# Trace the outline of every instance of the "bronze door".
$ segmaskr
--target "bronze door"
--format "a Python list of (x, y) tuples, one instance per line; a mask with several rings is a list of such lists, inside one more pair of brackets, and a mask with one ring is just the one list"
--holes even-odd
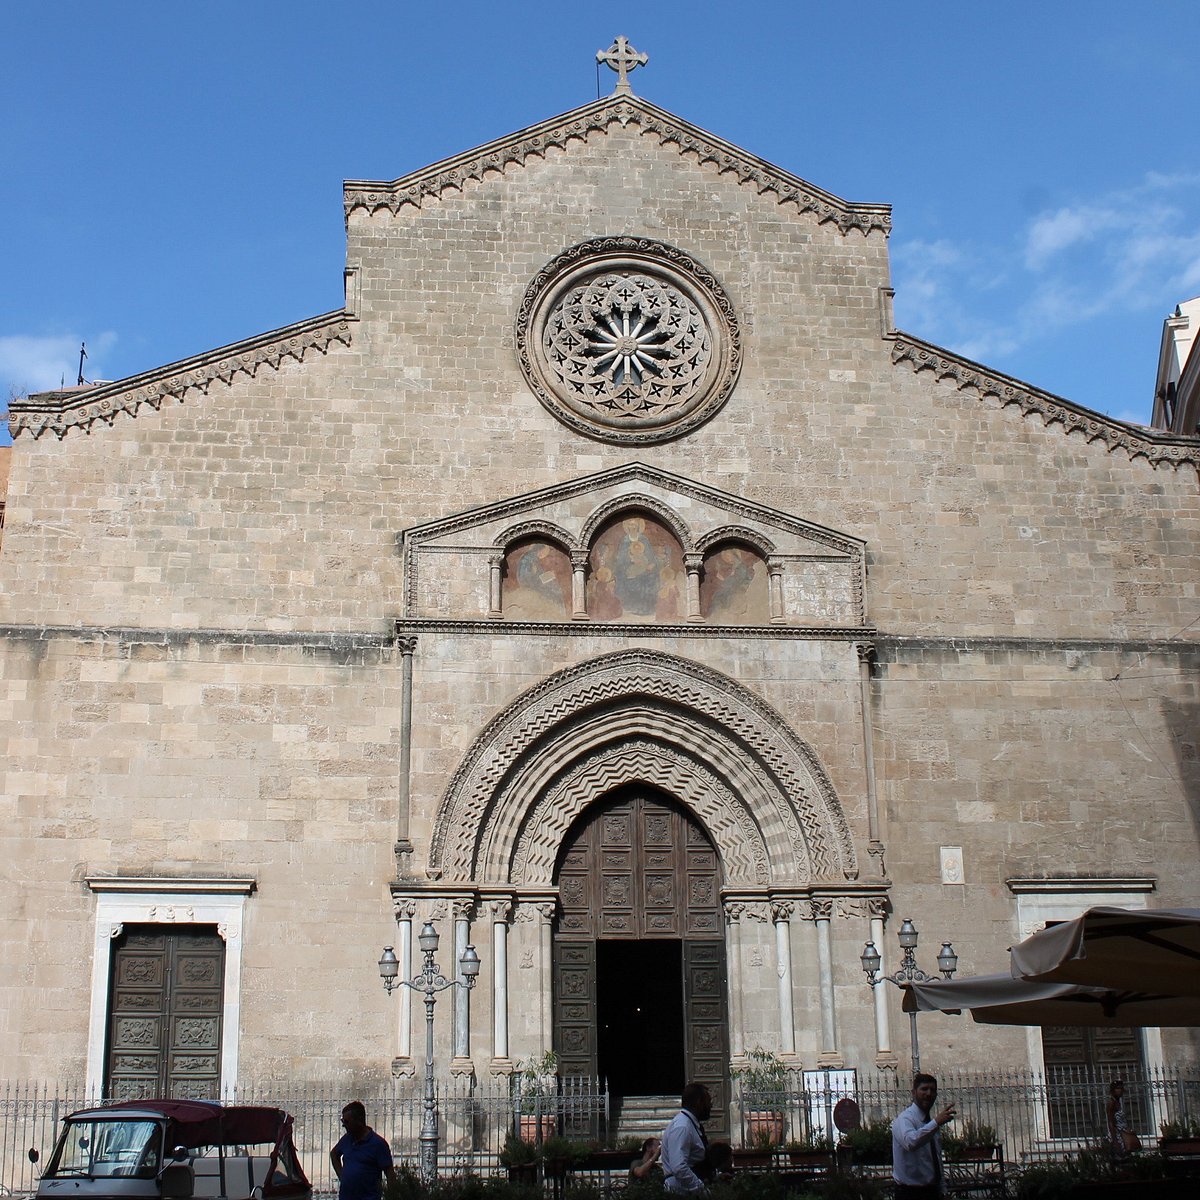
[(114, 947), (112, 960), (105, 1092), (114, 1099), (156, 1097), (219, 1099), (224, 952), (223, 941), (211, 927), (183, 927), (164, 931), (162, 926), (128, 926)]
[(688, 1078), (707, 1082), (715, 1095), (713, 1133), (723, 1132), (728, 1064), (725, 955), (719, 893), (719, 863), (715, 848), (703, 829), (683, 808), (647, 786), (622, 788), (589, 809), (565, 838), (558, 874), (561, 913), (555, 936), (554, 981), (555, 1044), (563, 1074), (604, 1075), (616, 1094), (676, 1094)]

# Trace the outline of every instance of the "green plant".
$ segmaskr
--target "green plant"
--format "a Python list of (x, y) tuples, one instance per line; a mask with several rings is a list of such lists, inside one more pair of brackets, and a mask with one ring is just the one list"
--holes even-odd
[(1177, 1119), (1160, 1122), (1160, 1136), (1165, 1139), (1186, 1138), (1200, 1137), (1200, 1122), (1188, 1117), (1184, 1117)]
[(532, 1113), (539, 1110), (547, 1111), (549, 1107), (544, 1101), (555, 1094), (558, 1065), (558, 1055), (552, 1050), (547, 1050), (541, 1055), (520, 1060), (513, 1078), (515, 1097), (520, 1113)]
[(642, 1151), (644, 1139), (636, 1135), (628, 1134), (618, 1139), (613, 1149), (617, 1151), (638, 1154)]
[(890, 1161), (892, 1150), (892, 1136), (890, 1122), (881, 1119), (865, 1121), (858, 1129), (847, 1132), (842, 1140), (850, 1149), (854, 1159), (862, 1163), (885, 1163)]
[(831, 1153), (834, 1148), (834, 1143), (829, 1137), (823, 1134), (812, 1133), (803, 1141), (794, 1139), (787, 1142), (783, 1147), (785, 1151), (797, 1153)]
[(536, 1145), (517, 1136), (511, 1129), (507, 1134), (502, 1148), (499, 1154), (499, 1163), (506, 1168), (512, 1168), (531, 1165), (537, 1162), (539, 1155), (538, 1149)]
[(944, 1128), (942, 1134), (942, 1145), (945, 1156), (951, 1160), (961, 1157), (964, 1152), (970, 1148), (991, 1147), (997, 1144), (999, 1140), (995, 1127), (968, 1116), (958, 1129)]
[(587, 1157), (587, 1148), (585, 1144), (557, 1134), (543, 1140), (541, 1148), (542, 1159), (548, 1171), (555, 1175), (560, 1175), (581, 1162)]
[(749, 1108), (772, 1108), (782, 1106), (787, 1094), (787, 1068), (779, 1056), (757, 1045), (744, 1053), (745, 1064), (732, 1072), (734, 1078), (740, 1082), (745, 1104)]

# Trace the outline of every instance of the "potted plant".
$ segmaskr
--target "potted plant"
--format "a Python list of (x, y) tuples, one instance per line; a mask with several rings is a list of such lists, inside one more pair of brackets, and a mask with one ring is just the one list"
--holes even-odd
[(1175, 1120), (1163, 1121), (1160, 1125), (1159, 1149), (1165, 1154), (1172, 1155), (1200, 1155), (1200, 1122), (1187, 1117)]
[(833, 1141), (825, 1135), (811, 1135), (804, 1141), (793, 1140), (784, 1145), (784, 1149), (792, 1166), (812, 1171), (819, 1171), (832, 1169), (835, 1158)]
[(753, 1147), (779, 1147), (783, 1142), (787, 1096), (787, 1068), (778, 1056), (759, 1045), (745, 1052), (745, 1064), (733, 1070), (733, 1077), (739, 1081), (747, 1144)]
[(844, 1134), (843, 1144), (849, 1148), (854, 1163), (874, 1165), (891, 1163), (892, 1147), (891, 1123), (885, 1120), (878, 1119), (868, 1121)]
[(542, 1140), (541, 1154), (546, 1174), (552, 1178), (560, 1179), (566, 1175), (569, 1170), (583, 1162), (588, 1152), (585, 1145), (560, 1135), (554, 1134)]
[(557, 1133), (557, 1077), (558, 1059), (554, 1050), (547, 1050), (542, 1055), (521, 1060), (514, 1076), (514, 1095), (518, 1116), (518, 1127), (521, 1137), (529, 1142), (543, 1141)]
[(507, 1171), (509, 1179), (515, 1182), (536, 1183), (539, 1154), (538, 1148), (530, 1141), (525, 1140), (510, 1130), (507, 1134), (499, 1156), (499, 1162)]
[(747, 1144), (731, 1151), (734, 1166), (741, 1170), (752, 1170), (772, 1167), (774, 1161), (775, 1153), (780, 1144), (780, 1139), (773, 1137), (774, 1130), (765, 1124), (757, 1128), (751, 1129), (748, 1121)]
[(964, 1120), (959, 1128), (953, 1131), (943, 1130), (941, 1141), (944, 1155), (948, 1161), (971, 1162), (987, 1161), (995, 1157), (999, 1141), (995, 1128), (987, 1123), (969, 1117)]

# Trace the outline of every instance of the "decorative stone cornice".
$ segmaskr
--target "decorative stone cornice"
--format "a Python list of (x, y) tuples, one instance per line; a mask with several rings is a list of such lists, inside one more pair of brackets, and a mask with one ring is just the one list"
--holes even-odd
[(228, 385), (239, 373), (254, 377), (263, 365), (277, 370), (289, 357), (300, 363), (311, 350), (326, 354), (333, 343), (351, 345), (351, 319), (342, 309), (115, 382), (86, 388), (38, 393), (9, 402), (9, 432), (14, 438), (27, 432), (36, 438), (49, 431), (61, 439), (74, 427), (87, 431), (98, 421), (111, 426), (120, 412), (134, 417), (146, 406), (157, 412), (168, 399), (182, 403), (190, 391), (205, 393), (216, 380)]
[(674, 145), (681, 155), (714, 166), (721, 173), (732, 173), (740, 184), (752, 186), (759, 194), (773, 196), (779, 205), (792, 205), (801, 213), (811, 213), (819, 223), (833, 223), (844, 235), (854, 228), (864, 235), (891, 232), (890, 205), (850, 203), (675, 116), (639, 97), (615, 94), (445, 160), (391, 182), (348, 180), (343, 187), (346, 217), (356, 210), (400, 212), (406, 206), (420, 208), (425, 200), (482, 180), (490, 173), (504, 174), (510, 167), (523, 165), (528, 159), (542, 157), (551, 148), (564, 149), (570, 141), (582, 141), (595, 132), (604, 132), (613, 125), (635, 126), (664, 145)]
[(932, 371), (936, 379), (950, 379), (959, 390), (974, 390), (980, 399), (993, 398), (1003, 406), (1017, 406), (1024, 416), (1039, 416), (1045, 425), (1060, 424), (1066, 434), (1082, 433), (1088, 442), (1100, 441), (1110, 453), (1121, 450), (1132, 459), (1143, 458), (1153, 467), (1187, 465), (1200, 470), (1200, 439), (1135, 427), (1077, 405), (906, 334), (898, 333), (894, 336), (891, 356), (894, 364), (908, 363), (915, 372)]

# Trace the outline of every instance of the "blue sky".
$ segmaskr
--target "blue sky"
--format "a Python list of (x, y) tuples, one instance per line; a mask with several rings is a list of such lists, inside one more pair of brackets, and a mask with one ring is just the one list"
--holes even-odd
[[(892, 257), (898, 327), (1091, 408), (1128, 420), (1148, 421), (1162, 320), (1177, 302), (1200, 293), (1200, 124), (1195, 103), (1200, 21), (1197, 0), (875, 3), (777, 2), (571, 5), (552, 3), (255, 2), (40, 2), (7, 7), (5, 68), (0, 78), (0, 229), (4, 230), (0, 300), (0, 397), (74, 381), (79, 342), (88, 342), (87, 378), (120, 378), (341, 306), (344, 245), (340, 184), (344, 178), (393, 178), (596, 98), (595, 52), (623, 33), (651, 59), (631, 80), (645, 98), (846, 199), (893, 204)], [(599, 84), (606, 94), (616, 78), (605, 69)]]

